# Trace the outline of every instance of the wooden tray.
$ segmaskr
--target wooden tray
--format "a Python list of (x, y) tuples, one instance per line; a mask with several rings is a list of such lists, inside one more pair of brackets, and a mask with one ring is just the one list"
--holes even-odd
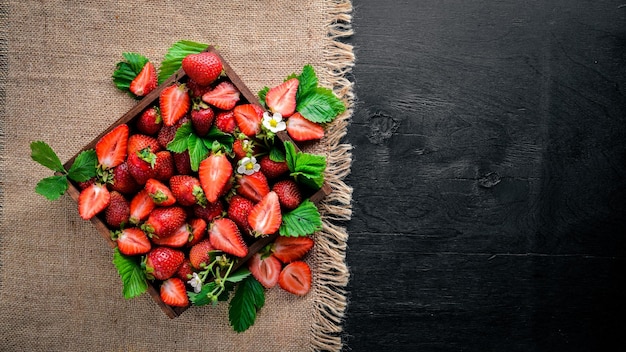
[[(152, 106), (159, 98), (161, 91), (173, 83), (186, 80), (186, 74), (182, 68), (142, 99), (126, 113), (108, 128), (102, 132), (64, 164), (64, 168), (69, 169), (80, 152), (94, 148), (99, 139), (119, 125), (126, 123), (133, 130), (135, 121), (147, 107)], [(212, 52), (220, 57), (227, 77), (239, 90), (243, 97), (239, 103), (252, 103), (260, 105), (257, 97), (249, 89), (226, 61), (213, 46), (209, 46), (206, 51)], [(165, 304), (160, 297), (159, 290), (148, 280), (148, 292), (154, 300), (158, 304), (168, 317), (173, 318), (177, 317), (189, 307), (172, 307)], [(259, 239), (250, 245), (247, 256), (238, 260), (232, 269), (235, 270), (245, 264), (249, 258), (275, 239), (277, 234)], [(115, 248), (118, 244), (110, 238), (110, 229), (104, 220), (103, 212), (90, 220), (111, 248)], [(322, 188), (309, 197), (312, 202), (317, 203), (331, 193), (331, 188), (325, 183)], [(76, 183), (70, 181), (68, 194), (77, 202), (81, 190)], [(300, 150), (297, 144), (290, 138), (286, 132), (282, 131), (277, 134), (281, 141), (290, 141)]]

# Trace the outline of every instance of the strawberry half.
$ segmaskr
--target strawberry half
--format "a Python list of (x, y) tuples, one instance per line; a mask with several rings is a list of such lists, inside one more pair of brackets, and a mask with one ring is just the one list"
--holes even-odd
[(179, 250), (161, 246), (151, 248), (146, 257), (145, 265), (147, 274), (158, 280), (165, 280), (173, 276), (182, 264), (185, 257), (183, 252)]
[(239, 257), (244, 257), (248, 252), (248, 248), (244, 241), (236, 224), (231, 220), (227, 218), (221, 218), (214, 221), (211, 226), (209, 232), (209, 240), (212, 246), (216, 249), (218, 249), (226, 253)]
[(321, 139), (324, 135), (324, 128), (320, 125), (306, 119), (300, 113), (296, 113), (287, 119), (286, 128), (287, 132), (291, 138), (295, 141), (301, 142)]
[(103, 166), (105, 168), (112, 168), (120, 164), (125, 161), (127, 154), (127, 146), (129, 134), (129, 127), (125, 124), (120, 124), (108, 133), (101, 137), (96, 144), (95, 149), (99, 165)]
[(240, 98), (240, 93), (236, 87), (232, 83), (225, 81), (219, 84), (212, 90), (206, 93), (202, 97), (203, 101), (216, 107), (223, 110), (230, 110), (234, 108)]
[(221, 153), (212, 153), (210, 156), (202, 161), (199, 166), (199, 179), (203, 190), (208, 201), (212, 203), (216, 202), (219, 197), (226, 186), (233, 172), (232, 166), (226, 155)]
[(157, 87), (157, 73), (155, 68), (153, 64), (148, 61), (143, 67), (137, 76), (132, 80), (130, 84), (129, 89), (133, 94), (139, 97), (145, 96)]
[(189, 241), (191, 234), (188, 224), (182, 224), (171, 236), (163, 238), (152, 237), (151, 240), (155, 245), (165, 246), (175, 248), (179, 248), (185, 246)]
[(262, 200), (253, 207), (248, 217), (248, 223), (255, 236), (264, 236), (273, 234), (279, 229), (282, 221), (282, 217), (279, 200), (277, 194), (272, 191), (267, 194)]
[(253, 137), (254, 136), (261, 131), (261, 122), (263, 118), (263, 110), (260, 106), (253, 104), (243, 104), (241, 105), (237, 105), (233, 110), (234, 115), (237, 125), (242, 133), (249, 137)]
[(189, 305), (189, 300), (187, 294), (186, 287), (184, 281), (177, 277), (173, 277), (166, 280), (161, 284), (160, 291), (160, 297), (164, 303), (170, 306), (181, 307), (185, 307)]
[(278, 282), (282, 267), (281, 263), (274, 255), (264, 256), (260, 253), (256, 253), (248, 260), (248, 268), (256, 280), (268, 289), (274, 287)]
[(266, 104), (269, 110), (273, 113), (279, 113), (284, 117), (289, 117), (295, 112), (296, 106), (296, 95), (298, 88), (299, 82), (297, 78), (292, 78), (269, 90), (266, 95)]
[(279, 236), (274, 242), (271, 247), (272, 254), (283, 263), (287, 264), (300, 259), (314, 246), (314, 240), (308, 237), (291, 237)]
[(88, 220), (105, 209), (110, 204), (110, 193), (105, 185), (95, 183), (80, 192), (78, 199), (78, 209), (80, 217), (86, 220)]
[(279, 276), (278, 285), (286, 291), (299, 296), (303, 296), (307, 294), (311, 287), (312, 277), (310, 268), (307, 263), (300, 261), (295, 261), (284, 267)]
[(145, 185), (145, 189), (148, 193), (148, 195), (152, 198), (156, 205), (167, 207), (172, 205), (177, 201), (170, 189), (166, 185), (155, 179), (149, 179)]
[(129, 219), (132, 224), (137, 224), (147, 219), (152, 211), (156, 206), (153, 200), (145, 189), (143, 189), (135, 195), (131, 201), (130, 206), (130, 219)]
[(172, 84), (162, 91), (159, 98), (159, 104), (163, 123), (167, 126), (172, 126), (178, 122), (183, 116), (185, 116), (189, 109), (191, 104), (191, 99), (187, 92), (187, 89), (185, 85)]
[(195, 54), (189, 54), (183, 59), (181, 65), (186, 74), (193, 80), (200, 85), (205, 86), (210, 84), (216, 80), (221, 74), (223, 67), (221, 60), (215, 53), (206, 52)]
[(190, 220), (189, 220), (188, 224), (191, 232), (191, 237), (187, 244), (190, 247), (200, 242), (206, 237), (207, 233), (207, 225), (206, 221), (200, 218), (195, 218)]
[(263, 173), (259, 172), (256, 172), (250, 175), (241, 175), (237, 177), (237, 194), (251, 200), (256, 203), (260, 201), (266, 195), (270, 192), (270, 188), (267, 179)]
[(148, 253), (152, 247), (150, 241), (145, 233), (140, 228), (127, 228), (122, 230), (111, 232), (111, 238), (117, 242), (118, 248), (123, 255), (140, 255)]

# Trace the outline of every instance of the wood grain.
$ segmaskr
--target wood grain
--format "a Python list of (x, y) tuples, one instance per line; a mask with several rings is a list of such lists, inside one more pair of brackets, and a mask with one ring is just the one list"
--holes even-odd
[(626, 332), (625, 305), (619, 282), (623, 282), (626, 260), (626, 160), (625, 35), (626, 8), (619, 2), (554, 1), (526, 3), (512, 0), (493, 2), (423, 0), (418, 2), (354, 0), (354, 36), (348, 41), (356, 47), (357, 63), (353, 72), (358, 101), (346, 141), (354, 145), (352, 173), (347, 182), (354, 187), (354, 215), (349, 224), (348, 264), (351, 269), (350, 300), (345, 327), (346, 350), (442, 351), (561, 350), (574, 351), (605, 350), (607, 346), (626, 348), (621, 336)]

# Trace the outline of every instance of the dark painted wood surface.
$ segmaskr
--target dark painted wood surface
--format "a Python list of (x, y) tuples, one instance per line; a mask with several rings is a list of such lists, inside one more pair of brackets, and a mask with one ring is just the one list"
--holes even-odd
[(346, 140), (354, 145), (352, 174), (347, 181), (354, 187), (354, 217), (347, 225), (350, 235), (347, 259), (351, 272), (349, 303), (345, 325), (346, 351), (569, 351), (626, 350), (626, 247), (626, 4), (619, 1), (556, 0), (552, 1), (476, 1), (454, 0), (386, 1), (354, 0), (354, 36), (348, 41), (355, 46), (357, 61), (353, 73), (358, 103)]

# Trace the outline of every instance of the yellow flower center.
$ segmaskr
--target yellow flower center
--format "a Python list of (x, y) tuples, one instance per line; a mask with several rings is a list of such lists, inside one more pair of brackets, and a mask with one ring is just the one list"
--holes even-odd
[(248, 170), (252, 170), (254, 168), (254, 164), (250, 162), (248, 162), (247, 164), (246, 162), (245, 168)]
[(276, 120), (272, 119), (269, 123), (271, 127), (276, 127), (278, 123)]

